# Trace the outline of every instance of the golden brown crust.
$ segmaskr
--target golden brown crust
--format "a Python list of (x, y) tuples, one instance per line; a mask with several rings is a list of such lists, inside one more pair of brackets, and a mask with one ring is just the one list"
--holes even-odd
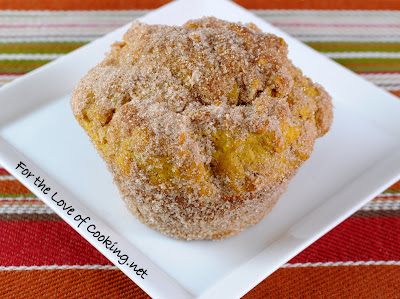
[(168, 235), (183, 239), (213, 239), (231, 236), (260, 221), (275, 203), (300, 165), (310, 156), (316, 138), (326, 134), (332, 122), (332, 107), (331, 98), (322, 87), (303, 76), (287, 57), (287, 45), (282, 39), (271, 34), (264, 34), (253, 24), (244, 25), (227, 22), (210, 17), (186, 22), (182, 27), (151, 25), (135, 22), (125, 35), (123, 41), (115, 43), (105, 59), (82, 79), (72, 94), (71, 105), (74, 114), (109, 167), (129, 210), (144, 223)]

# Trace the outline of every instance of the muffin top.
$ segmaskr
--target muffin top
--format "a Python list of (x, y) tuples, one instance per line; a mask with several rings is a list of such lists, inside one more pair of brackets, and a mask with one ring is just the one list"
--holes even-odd
[(182, 26), (148, 25), (136, 21), (124, 36), (123, 41), (113, 44), (104, 61), (90, 71), (80, 82), (72, 93), (71, 104), (75, 116), (105, 160), (123, 177), (131, 178), (136, 188), (161, 195), (166, 193), (187, 198), (200, 198), (206, 200), (226, 200), (250, 199), (254, 193), (276, 189), (283, 180), (291, 177), (296, 170), (311, 154), (315, 139), (328, 131), (332, 121), (332, 105), (330, 97), (322, 87), (304, 76), (287, 57), (287, 46), (283, 39), (271, 34), (262, 33), (254, 24), (236, 24), (210, 17), (189, 21)]

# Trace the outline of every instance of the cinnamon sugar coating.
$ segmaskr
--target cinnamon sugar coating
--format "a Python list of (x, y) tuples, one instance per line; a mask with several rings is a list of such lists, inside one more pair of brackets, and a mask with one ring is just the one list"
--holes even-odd
[(241, 25), (208, 17), (189, 21), (180, 27), (134, 23), (124, 36), (123, 41), (113, 44), (105, 59), (85, 76), (73, 91), (71, 105), (74, 115), (90, 137), (94, 145), (107, 164), (129, 210), (143, 223), (167, 235), (182, 239), (217, 239), (236, 235), (248, 226), (258, 223), (272, 208), (298, 169), (311, 154), (316, 138), (324, 135), (330, 128), (333, 116), (331, 98), (323, 88), (303, 75), (287, 57), (287, 46), (283, 39), (271, 34), (262, 33), (254, 24)]

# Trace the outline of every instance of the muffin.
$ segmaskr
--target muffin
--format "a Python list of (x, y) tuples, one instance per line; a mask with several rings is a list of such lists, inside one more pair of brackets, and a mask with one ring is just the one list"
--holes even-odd
[(169, 236), (180, 239), (219, 239), (236, 235), (249, 226), (258, 223), (273, 207), (301, 165), (310, 157), (316, 138), (323, 136), (330, 128), (333, 115), (331, 98), (323, 88), (306, 77), (287, 57), (288, 49), (284, 40), (272, 34), (263, 33), (253, 24), (233, 23), (210, 17), (189, 21), (182, 26), (150, 25), (135, 21), (123, 37), (123, 41), (114, 43), (103, 61), (91, 70), (79, 83), (72, 93), (71, 106), (74, 115), (107, 165), (127, 207), (141, 222)]

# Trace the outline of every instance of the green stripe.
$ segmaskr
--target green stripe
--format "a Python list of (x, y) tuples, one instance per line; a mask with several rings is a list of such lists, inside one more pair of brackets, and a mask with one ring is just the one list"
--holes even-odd
[(27, 197), (31, 198), (33, 197), (34, 198), (38, 198), (32, 193), (27, 193), (25, 194), (0, 194), (0, 198), (19, 198), (17, 197), (25, 198), (29, 198)]
[(400, 58), (393, 59), (389, 58), (343, 58), (333, 59), (345, 67), (350, 69), (356, 72), (367, 72), (371, 71), (376, 72), (383, 71), (381, 72), (388, 71), (400, 71)]
[[(400, 43), (392, 42), (394, 43), (379, 43), (351, 42), (307, 42), (308, 45), (320, 52), (363, 52), (367, 51), (380, 52), (400, 52)], [(0, 53), (52, 53), (58, 53), (60, 54), (67, 53), (87, 43), (85, 42), (32, 42), (34, 43), (26, 42), (21, 42), (17, 43), (0, 43)]]
[(19, 43), (0, 43), (0, 54), (28, 53), (31, 54), (47, 54), (51, 53), (60, 54), (64, 54), (69, 52), (80, 47), (87, 42), (31, 42), (33, 43), (27, 42), (21, 42)]
[(306, 44), (318, 51), (323, 52), (364, 52), (368, 51), (377, 52), (400, 52), (400, 42), (381, 42), (383, 43), (377, 42), (316, 42), (312, 42), (307, 42)]
[(347, 63), (362, 64), (386, 64), (399, 65), (400, 67), (400, 58), (338, 58), (333, 60), (337, 61), (339, 63), (343, 64)]
[(40, 64), (41, 65), (51, 61), (51, 60), (11, 60), (6, 59), (8, 60), (0, 60), (0, 67), (9, 66), (28, 66)]
[[(381, 71), (400, 71), (400, 58), (336, 58), (335, 61), (356, 72)], [(28, 72), (47, 63), (52, 60), (0, 60), (0, 73), (23, 73)], [(63, 45), (64, 43), (30, 43), (22, 45), (24, 43), (12, 43), (8, 49), (6, 44), (0, 45), (0, 49), (2, 45), (4, 49), (10, 51), (10, 53), (16, 53), (11, 51), (12, 46), (19, 46), (21, 51), (28, 51), (29, 47), (38, 49), (39, 53), (49, 53), (52, 44), (57, 44), (52, 53), (65, 53), (82, 45), (84, 43), (77, 43), (65, 43), (64, 47), (63, 49), (57, 47), (59, 45)], [(41, 44), (47, 45), (47, 48), (40, 48)]]
[(52, 60), (0, 60), (0, 73), (25, 73), (33, 70), (51, 61)]
[[(20, 42), (18, 43), (0, 43), (0, 53), (53, 53), (62, 54), (67, 53), (87, 43), (85, 42), (32, 42), (34, 43), (26, 42)], [(396, 52), (400, 51), (400, 43), (368, 43), (346, 42), (308, 42), (307, 44), (318, 51), (323, 52), (349, 52), (354, 51), (358, 52), (369, 51)]]

